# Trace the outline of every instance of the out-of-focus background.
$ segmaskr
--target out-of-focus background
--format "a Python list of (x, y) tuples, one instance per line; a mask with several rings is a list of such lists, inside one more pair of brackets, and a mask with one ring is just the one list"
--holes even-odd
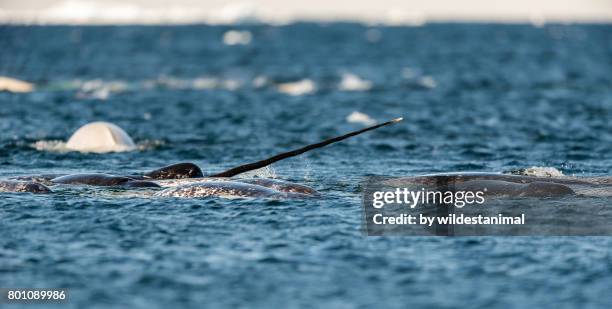
[(492, 0), (472, 0), (456, 1), (434, 0), (427, 1), (411, 0), (352, 1), (306, 0), (289, 1), (277, 0), (232, 1), (216, 0), (201, 1), (195, 0), (178, 0), (174, 1), (152, 0), (130, 0), (126, 1), (110, 0), (5, 0), (0, 3), (0, 22), (53, 23), (192, 23), (196, 22), (217, 23), (229, 23), (245, 21), (262, 21), (272, 23), (285, 23), (297, 20), (308, 20), (380, 22), (395, 24), (418, 24), (428, 21), (530, 22), (534, 23), (551, 22), (599, 22), (612, 20), (612, 0), (518, 0), (512, 1)]

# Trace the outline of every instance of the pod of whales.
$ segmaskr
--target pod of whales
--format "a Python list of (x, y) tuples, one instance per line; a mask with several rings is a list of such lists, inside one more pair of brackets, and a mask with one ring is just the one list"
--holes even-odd
[(302, 198), (319, 195), (317, 191), (309, 187), (284, 181), (271, 179), (241, 179), (219, 178), (204, 178), (201, 169), (193, 163), (177, 163), (148, 172), (141, 175), (120, 176), (100, 173), (95, 173), (60, 175), (55, 174), (13, 177), (10, 181), (0, 181), (0, 192), (15, 192), (48, 193), (52, 191), (45, 184), (52, 187), (59, 184), (66, 185), (94, 186), (103, 187), (144, 188), (163, 188), (153, 195), (160, 197), (208, 197), (212, 196), (229, 197), (257, 197), (280, 198)]
[[(16, 192), (49, 193), (54, 185), (98, 186), (132, 188), (149, 188), (156, 191), (153, 196), (162, 197), (208, 197), (212, 196), (241, 197), (305, 198), (319, 195), (317, 191), (306, 186), (273, 179), (239, 179), (231, 178), (245, 172), (261, 168), (281, 160), (296, 156), (308, 151), (326, 146), (359, 134), (401, 121), (400, 118), (375, 125), (270, 157), (265, 159), (245, 164), (217, 173), (206, 176), (198, 166), (192, 163), (178, 163), (140, 174), (114, 175), (99, 173), (87, 173), (83, 174), (19, 176), (8, 180), (0, 180), (0, 192)], [(567, 177), (543, 177), (501, 174), (473, 173), (459, 173), (418, 176), (392, 179), (389, 184), (397, 186), (426, 186), (432, 188), (461, 191), (486, 191), (489, 196), (556, 197), (579, 194), (585, 187), (592, 188), (605, 187), (612, 190), (612, 184)], [(77, 130), (67, 143), (68, 148), (80, 151), (103, 152), (129, 150), (135, 148), (133, 141), (121, 128), (107, 122), (95, 122), (84, 126)]]
[[(275, 179), (257, 178), (248, 179), (216, 177), (203, 177), (201, 169), (193, 163), (178, 163), (138, 175), (121, 176), (98, 173), (59, 175), (54, 174), (16, 177), (8, 180), (0, 180), (0, 192), (50, 193), (55, 185), (105, 186), (129, 189), (140, 188), (155, 190), (152, 195), (156, 197), (175, 197), (192, 198), (218, 196), (223, 197), (303, 198), (320, 196), (316, 190), (307, 186)], [(488, 197), (522, 197), (545, 198), (579, 195), (612, 195), (612, 179), (606, 178), (543, 177), (487, 173), (450, 173), (398, 178), (387, 180), (388, 185), (407, 187), (457, 191), (485, 191)]]
[[(315, 190), (306, 186), (273, 180), (246, 180), (242, 179), (226, 181), (231, 177), (253, 170), (267, 166), (281, 160), (293, 157), (314, 149), (320, 148), (366, 132), (399, 122), (403, 118), (397, 118), (392, 120), (341, 135), (257, 161), (241, 165), (219, 173), (208, 175), (205, 180), (201, 169), (193, 163), (179, 163), (164, 167), (139, 175), (118, 176), (101, 173), (93, 173), (66, 175), (56, 175), (20, 176), (14, 180), (46, 183), (52, 185), (58, 184), (69, 185), (108, 186), (132, 188), (137, 187), (156, 188), (162, 186), (156, 181), (167, 180), (196, 179), (196, 182), (191, 182), (163, 190), (156, 195), (161, 196), (191, 197), (218, 196), (269, 196), (300, 197), (318, 195)], [(79, 128), (68, 141), (67, 148), (84, 152), (102, 152), (130, 150), (135, 148), (133, 141), (123, 130), (115, 125), (104, 122), (94, 122)], [(18, 189), (14, 186), (5, 185), (7, 191), (11, 190), (15, 192), (19, 190), (36, 193), (36, 190)], [(210, 181), (218, 178), (219, 181)]]

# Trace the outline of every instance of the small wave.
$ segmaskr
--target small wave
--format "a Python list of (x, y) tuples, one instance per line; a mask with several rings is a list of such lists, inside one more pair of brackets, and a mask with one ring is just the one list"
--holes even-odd
[(420, 85), (426, 88), (432, 89), (437, 87), (437, 82), (433, 77), (426, 75), (427, 76), (422, 76), (418, 81), (419, 85)]
[(60, 152), (67, 152), (71, 151), (67, 146), (66, 147), (67, 143), (61, 140), (41, 140), (31, 144), (31, 148), (32, 147), (39, 151)]
[(180, 90), (200, 90), (221, 89), (233, 91), (240, 88), (242, 84), (239, 80), (233, 79), (227, 79), (205, 76), (192, 79), (186, 79), (164, 76), (154, 80), (149, 80), (142, 83), (146, 88), (153, 89), (161, 87)]
[(561, 171), (553, 167), (537, 167), (532, 167), (510, 171), (510, 174), (517, 175), (527, 176), (542, 177), (563, 177), (564, 175)]
[(316, 91), (316, 86), (315, 82), (309, 79), (303, 79), (298, 81), (278, 84), (277, 89), (278, 91), (292, 96), (299, 96), (312, 93)]
[(113, 148), (105, 148), (100, 150), (92, 149), (94, 150), (81, 151), (70, 148), (67, 143), (63, 141), (53, 140), (42, 140), (31, 144), (31, 148), (32, 147), (39, 151), (53, 152), (60, 153), (74, 152), (89, 153), (96, 153), (119, 152), (125, 152), (132, 151), (139, 148), (137, 147), (129, 147), (122, 145), (118, 145)]
[(106, 81), (99, 79), (95, 79), (82, 82), (76, 95), (78, 99), (79, 98), (92, 99), (107, 100), (111, 94), (115, 94), (127, 91), (131, 87), (127, 82), (119, 81)]
[(250, 43), (252, 39), (252, 35), (251, 32), (247, 31), (241, 31), (232, 30), (225, 32), (223, 36), (223, 43), (226, 45), (246, 45)]
[(277, 178), (277, 175), (273, 167), (269, 166), (267, 166), (262, 168), (240, 174), (240, 177), (245, 178)]
[(346, 117), (346, 121), (350, 123), (359, 123), (368, 126), (373, 125), (377, 122), (376, 121), (368, 115), (357, 111), (354, 111)]
[(372, 81), (365, 80), (354, 74), (348, 73), (343, 73), (341, 81), (339, 85), (339, 89), (345, 91), (366, 91), (372, 89)]
[[(162, 76), (155, 80), (149, 80), (144, 82), (147, 86), (153, 89), (161, 87), (172, 89), (182, 90), (192, 88), (194, 85), (194, 80), (177, 78), (169, 76)], [(206, 89), (215, 88), (217, 84), (217, 79), (211, 79), (203, 78), (198, 81), (198, 86), (202, 88), (199, 89)]]
[(167, 179), (154, 181), (162, 187), (166, 188), (167, 187), (174, 187), (193, 184), (205, 182), (218, 181), (230, 181), (230, 178), (225, 179), (205, 178), (186, 178), (182, 179)]
[(40, 90), (53, 92), (54, 91), (76, 91), (76, 97), (82, 99), (92, 99), (107, 100), (111, 95), (133, 90), (137, 90), (140, 88), (138, 84), (120, 80), (108, 80), (98, 79), (84, 80), (77, 79), (73, 80), (55, 80), (43, 85), (39, 87)]
[(163, 140), (145, 140), (136, 144), (136, 149), (140, 150), (138, 151), (143, 151), (150, 150), (165, 146), (167, 143)]
[(219, 80), (215, 78), (209, 77), (199, 77), (201, 78), (197, 78), (192, 82), (191, 86), (195, 89), (201, 90), (218, 88), (219, 84)]
[(157, 89), (196, 90), (222, 89), (232, 91), (241, 87), (242, 83), (238, 80), (204, 76), (193, 78), (180, 78), (168, 76), (162, 76), (156, 79), (150, 79), (131, 82), (120, 80), (106, 80), (100, 79), (84, 80), (54, 81), (44, 86), (41, 90), (50, 91), (76, 91), (76, 97), (83, 99), (92, 99), (107, 100), (111, 95), (122, 93), (129, 91), (143, 91)]
[(267, 86), (269, 82), (268, 78), (264, 76), (260, 75), (256, 77), (255, 77), (252, 82), (252, 86), (255, 88), (261, 88)]
[[(61, 140), (41, 140), (30, 144), (30, 148), (31, 147), (39, 151), (62, 153), (72, 152), (76, 150), (74, 150), (68, 147), (66, 142)], [(136, 144), (136, 148), (120, 147), (116, 148), (111, 152), (123, 152), (136, 150), (140, 151), (144, 151), (158, 148), (166, 145), (166, 142), (162, 140), (145, 140)]]

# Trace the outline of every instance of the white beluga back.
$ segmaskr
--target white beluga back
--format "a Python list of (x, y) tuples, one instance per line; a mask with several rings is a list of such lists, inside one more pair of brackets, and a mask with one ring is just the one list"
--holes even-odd
[(28, 82), (21, 80), (4, 76), (0, 76), (0, 91), (6, 91), (14, 93), (28, 93), (34, 91), (34, 85)]
[(66, 149), (83, 152), (93, 152), (97, 153), (116, 152), (131, 151), (137, 148), (130, 136), (122, 129), (116, 125), (106, 122), (92, 122), (81, 127), (71, 136), (66, 145)]

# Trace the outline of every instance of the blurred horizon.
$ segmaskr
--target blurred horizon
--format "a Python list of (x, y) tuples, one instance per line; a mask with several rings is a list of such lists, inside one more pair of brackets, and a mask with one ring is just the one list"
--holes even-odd
[(548, 23), (612, 23), (612, 1), (606, 0), (544, 0), (535, 2), (527, 0), (503, 1), (472, 0), (462, 1), (431, 0), (426, 2), (415, 0), (344, 1), (302, 0), (288, 2), (277, 0), (260, 0), (231, 2), (219, 0), (198, 1), (194, 0), (179, 0), (170, 2), (159, 0), (94, 1), (76, 0), (3, 0), (0, 4), (0, 23), (17, 24), (182, 24), (195, 23), (218, 24), (257, 23), (283, 24), (301, 21), (315, 21), (330, 22), (339, 21), (397, 25), (419, 25), (429, 22), (484, 22), (507, 23), (529, 23), (537, 25)]

